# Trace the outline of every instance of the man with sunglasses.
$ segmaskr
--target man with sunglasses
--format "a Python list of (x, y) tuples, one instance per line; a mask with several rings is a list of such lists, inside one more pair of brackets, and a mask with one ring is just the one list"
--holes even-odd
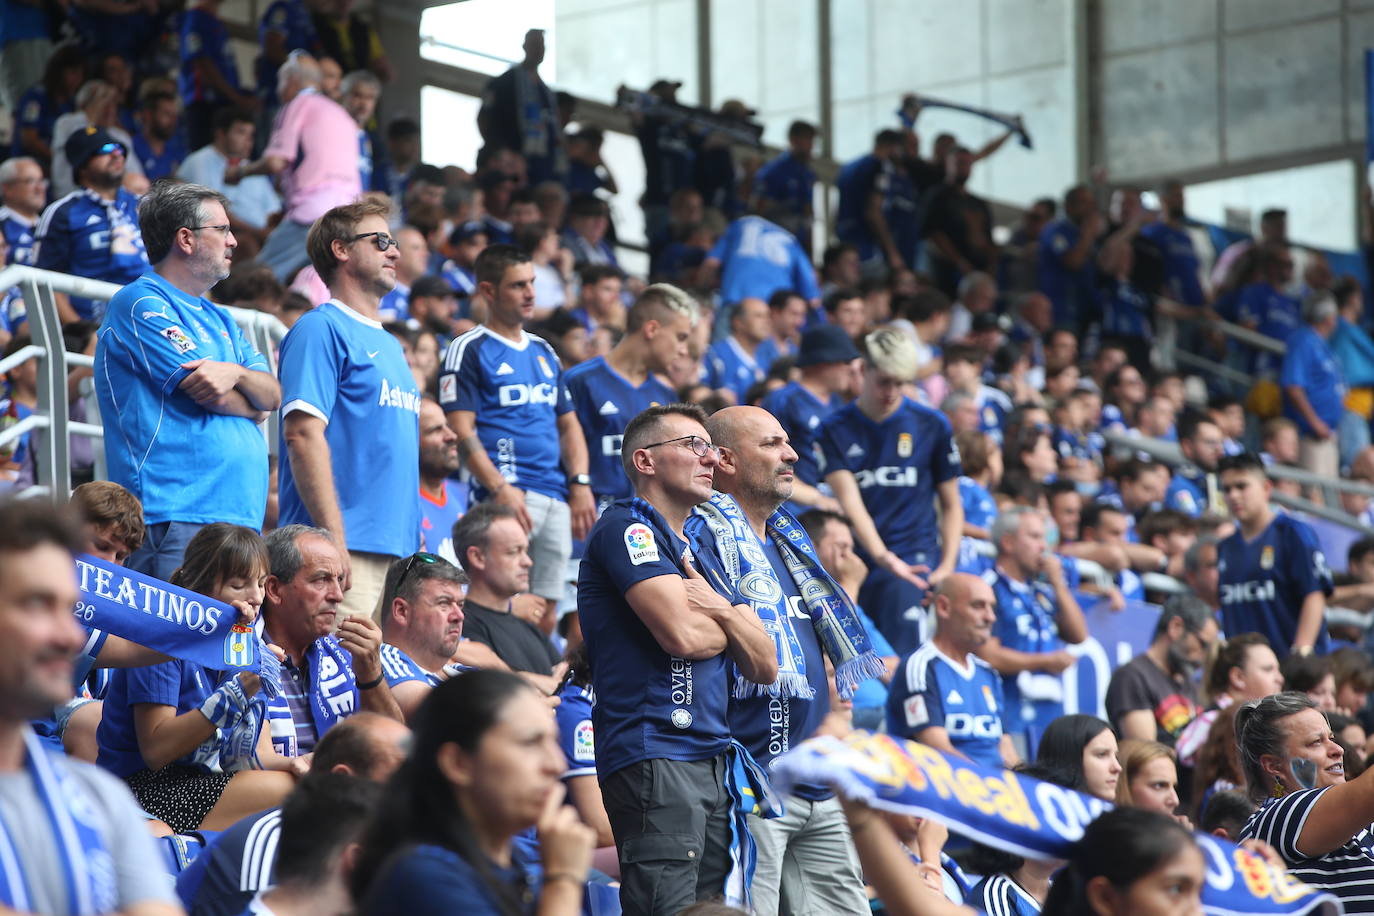
[(279, 371), (283, 387), (282, 438), (286, 454), (280, 462), (280, 524), (300, 523), (326, 528), (342, 548), (346, 594), (342, 608), (345, 615), (377, 615), (387, 570), (393, 559), (411, 554), (419, 547), (421, 524), (419, 501), (419, 421), (422, 398), (398, 341), (382, 327), (377, 315), (381, 298), (394, 286), (398, 247), (388, 228), (389, 207), (367, 199), (328, 211), (313, 225), (306, 243), (310, 259), (334, 298), (301, 316), (281, 344)]
[[(122, 187), (128, 149), (104, 128), (83, 127), (70, 134), (64, 148), (78, 188), (48, 206), (39, 220), (32, 264), (39, 268), (124, 285), (135, 281), (149, 265), (138, 223), (138, 200)], [(64, 323), (79, 320), (99, 322), (105, 310), (103, 301), (55, 293), (59, 316)]]
[(210, 288), (228, 275), (236, 242), (228, 223), (224, 196), (206, 186), (162, 180), (154, 184), (140, 205), (140, 227), (155, 267), (112, 297), (96, 343), (95, 388), (109, 434), (103, 439), (110, 478), (140, 499), (148, 529), (144, 544), (128, 558), (128, 567), (166, 579), (180, 565), (186, 545), (201, 526), (217, 521), (262, 528), (268, 493), (267, 446), (257, 424), (280, 404), (280, 388), (265, 358), (254, 349), (228, 312), (205, 298)]
[(710, 498), (719, 456), (705, 428), (706, 414), (694, 404), (652, 406), (638, 415), (625, 428), (621, 458), (636, 496), (610, 504), (590, 534), (578, 581), (578, 611), (592, 671), (597, 770), (621, 865), (621, 903), (626, 912), (663, 916), (722, 893), (730, 865), (730, 798), (725, 786), (729, 745), (727, 661), (732, 659), (743, 677), (763, 685), (777, 681), (777, 650), (753, 609), (717, 594), (691, 560), (683, 528), (692, 507)]

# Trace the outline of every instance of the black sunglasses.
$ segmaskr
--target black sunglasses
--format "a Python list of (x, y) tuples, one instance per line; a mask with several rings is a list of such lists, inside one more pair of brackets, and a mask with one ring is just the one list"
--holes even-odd
[(395, 592), (399, 592), (407, 577), (418, 563), (430, 565), (438, 563), (447, 563), (442, 557), (428, 552), (418, 552), (408, 557), (394, 587)]
[(399, 247), (399, 241), (386, 233), (381, 231), (376, 231), (356, 235), (347, 240), (349, 244), (360, 240), (366, 238), (372, 237), (379, 251), (384, 252), (393, 247)]

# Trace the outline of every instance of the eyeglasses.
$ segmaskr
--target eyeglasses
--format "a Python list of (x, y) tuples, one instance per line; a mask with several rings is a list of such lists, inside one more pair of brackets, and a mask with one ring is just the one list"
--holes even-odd
[(218, 231), (227, 236), (232, 230), (230, 224), (219, 224), (215, 225), (209, 225), (191, 226), (183, 227), (192, 231), (196, 231), (204, 229), (213, 229)]
[(418, 563), (430, 565), (438, 563), (447, 563), (442, 557), (428, 552), (418, 552), (408, 557), (394, 588), (395, 592), (399, 592), (407, 577)]
[(399, 241), (384, 232), (378, 231), (355, 235), (347, 240), (349, 244), (365, 238), (373, 237), (378, 251), (384, 252), (393, 247), (399, 247)]
[(719, 449), (699, 436), (690, 435), (642, 446), (646, 449), (671, 444), (679, 444), (688, 449), (699, 458), (704, 458), (710, 455), (719, 456)]

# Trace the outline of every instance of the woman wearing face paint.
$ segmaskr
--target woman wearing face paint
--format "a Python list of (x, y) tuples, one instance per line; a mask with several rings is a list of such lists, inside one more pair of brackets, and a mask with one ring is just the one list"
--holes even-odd
[(1236, 715), (1236, 734), (1248, 792), (1260, 807), (1241, 831), (1241, 837), (1262, 839), (1274, 847), (1297, 879), (1341, 897), (1346, 913), (1374, 913), (1374, 898), (1368, 890), (1374, 883), (1374, 778), (1370, 771), (1347, 783), (1342, 751), (1324, 714), (1306, 694), (1289, 691), (1245, 704)]

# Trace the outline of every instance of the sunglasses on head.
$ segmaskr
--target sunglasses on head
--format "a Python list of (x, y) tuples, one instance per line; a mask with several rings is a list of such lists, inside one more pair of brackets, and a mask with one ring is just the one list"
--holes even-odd
[(413, 569), (420, 565), (431, 565), (436, 563), (447, 562), (443, 558), (429, 552), (418, 552), (408, 557), (396, 583), (395, 590), (399, 591)]

